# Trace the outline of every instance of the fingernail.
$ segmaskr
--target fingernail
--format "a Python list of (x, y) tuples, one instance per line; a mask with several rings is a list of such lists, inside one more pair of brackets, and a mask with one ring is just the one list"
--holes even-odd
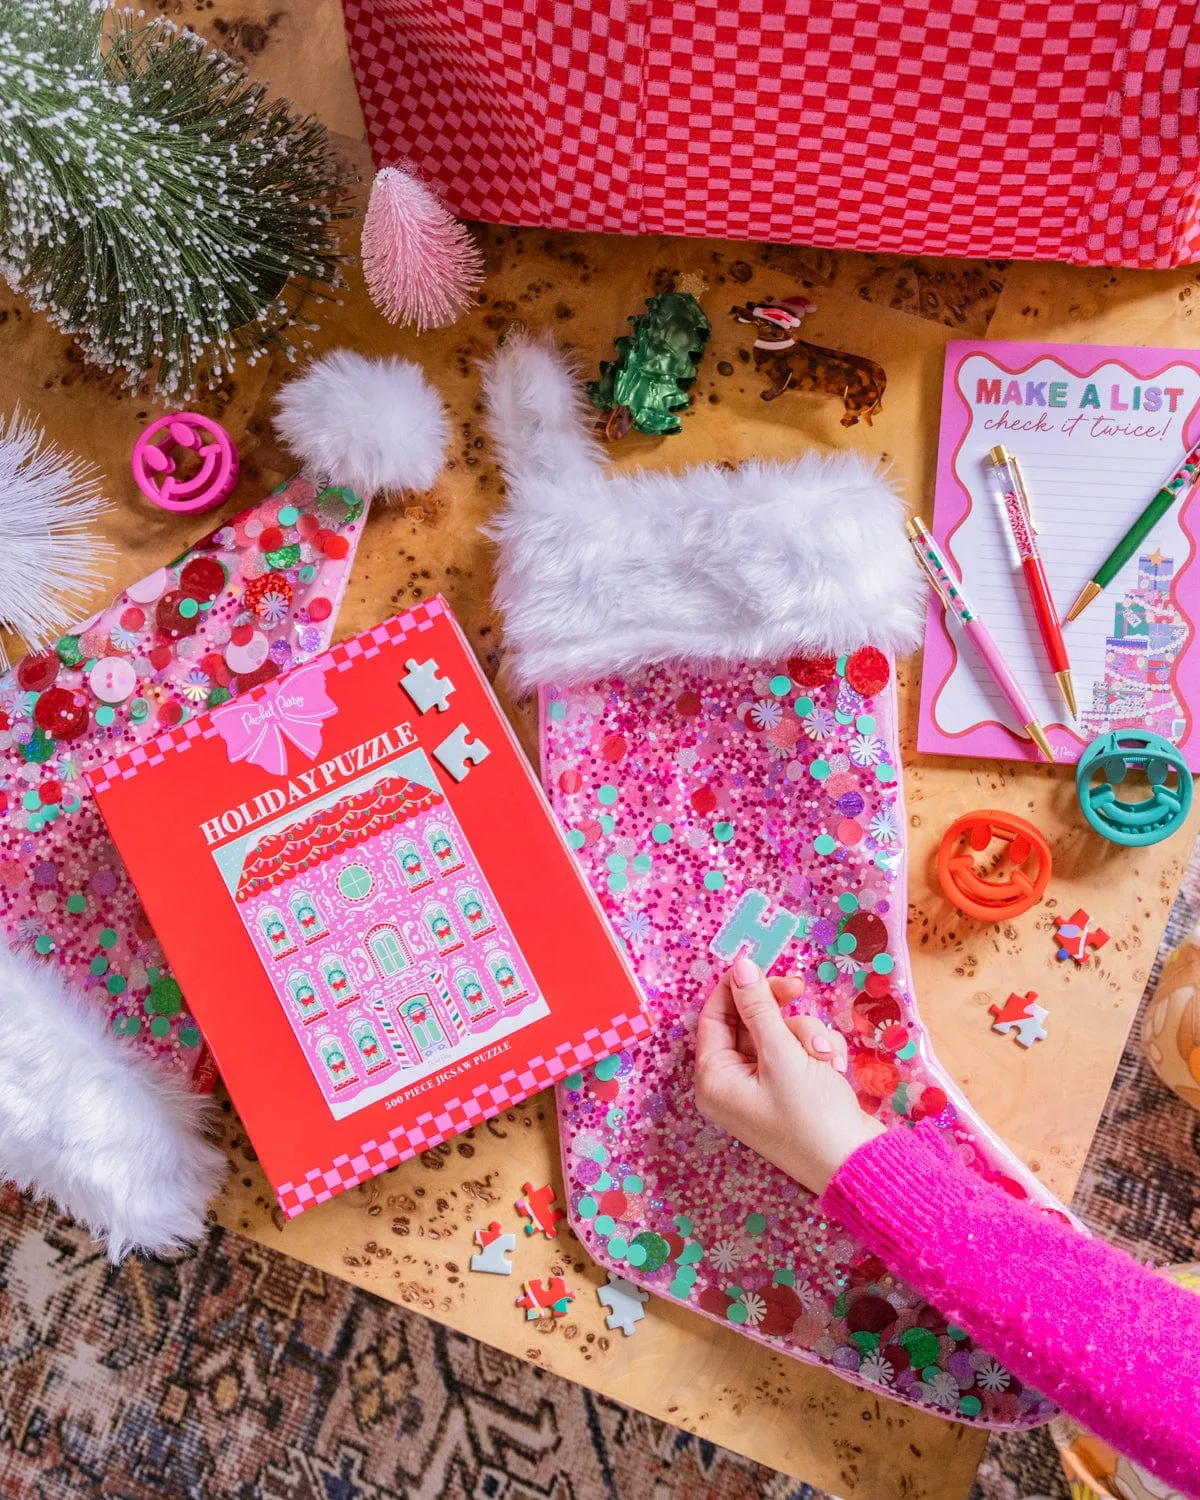
[(815, 1035), (809, 1039), (809, 1049), (813, 1052), (825, 1056), (829, 1055), (832, 1051), (832, 1045), (828, 1038), (823, 1035)]
[(847, 1059), (838, 1053), (833, 1060), (833, 1067), (840, 1073), (846, 1074), (847, 1070)]
[(732, 983), (741, 989), (757, 983), (762, 977), (761, 970), (755, 962), (744, 955), (740, 955), (734, 960), (730, 973)]

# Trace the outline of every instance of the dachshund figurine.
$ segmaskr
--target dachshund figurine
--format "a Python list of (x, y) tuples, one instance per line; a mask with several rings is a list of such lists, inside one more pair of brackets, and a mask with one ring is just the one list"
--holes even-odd
[(765, 402), (776, 399), (788, 389), (826, 393), (840, 397), (844, 405), (843, 426), (855, 425), (861, 417), (868, 425), (881, 409), (887, 374), (880, 365), (866, 358), (804, 342), (795, 335), (805, 315), (814, 311), (816, 306), (805, 298), (797, 297), (750, 303), (730, 310), (738, 322), (753, 325), (757, 335), (753, 344), (755, 368), (762, 370), (774, 384), (760, 395)]

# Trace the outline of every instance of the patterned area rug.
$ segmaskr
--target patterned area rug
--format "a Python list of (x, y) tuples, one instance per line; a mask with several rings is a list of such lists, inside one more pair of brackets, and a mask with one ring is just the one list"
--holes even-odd
[[(196, 1256), (177, 1264), (130, 1260), (114, 1271), (75, 1225), (13, 1193), (0, 1193), (0, 1497), (10, 1500), (445, 1500), (694, 1500), (826, 1500), (818, 1491), (498, 1352), (234, 1235), (214, 1230)], [(1194, 1260), (1200, 1227), (1200, 1117), (1159, 1084), (1132, 1043), (1123, 1058), (1074, 1206), (1099, 1234), (1157, 1261)], [(1050, 1439), (1044, 1432), (993, 1438), (976, 1484), (975, 1500), (1017, 1500), (1035, 1494), (1070, 1500)], [(1194, 857), (1159, 959), (1195, 922), (1200, 906), (1200, 870)]]

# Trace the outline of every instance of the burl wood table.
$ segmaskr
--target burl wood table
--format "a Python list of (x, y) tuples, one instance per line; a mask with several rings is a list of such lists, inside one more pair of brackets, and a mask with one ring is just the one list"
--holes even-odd
[[(714, 333), (681, 435), (663, 440), (628, 437), (613, 452), (619, 465), (681, 466), (698, 461), (796, 455), (814, 443), (887, 455), (913, 509), (930, 516), (943, 346), (954, 335), (1192, 345), (1200, 332), (1200, 275), (917, 260), (699, 241), (612, 239), (492, 228), (479, 231), (489, 270), (482, 305), (452, 330), (420, 338), (392, 329), (373, 311), (355, 271), (343, 305), (326, 310), (317, 343), (418, 359), (453, 410), (453, 454), (434, 492), (374, 508), (337, 629), (346, 637), (440, 589), (448, 597), (490, 673), (500, 667), (501, 637), (490, 607), (490, 555), (478, 529), (497, 505), (500, 485), (479, 427), (476, 362), (514, 320), (556, 333), (592, 368), (645, 297), (689, 272), (701, 276)], [(868, 1394), (675, 1307), (655, 1301), (632, 1339), (607, 1332), (593, 1289), (604, 1280), (569, 1233), (521, 1243), (522, 1275), (564, 1274), (577, 1297), (562, 1322), (529, 1324), (514, 1303), (518, 1282), (469, 1272), (472, 1230), (497, 1215), (515, 1226), (513, 1202), (525, 1180), (561, 1182), (553, 1098), (548, 1093), (285, 1226), (236, 1117), (226, 1115), (225, 1143), (233, 1169), (215, 1214), (222, 1225), (510, 1352), (845, 1497), (947, 1500), (967, 1494), (985, 1435)], [(1071, 1197), (1192, 841), (1187, 833), (1148, 851), (1121, 850), (1090, 834), (1078, 814), (1069, 770), (921, 757), (914, 752), (918, 658), (902, 672), (905, 786), (911, 834), (910, 941), (921, 1008), (940, 1057), (984, 1117), (1061, 1197)], [(12, 297), (0, 299), (0, 387), (5, 407), (22, 400), (60, 441), (88, 455), (106, 472), (115, 507), (106, 527), (120, 560), (94, 602), (167, 560), (208, 527), (152, 511), (138, 499), (127, 469), (132, 440), (159, 407), (81, 366), (72, 348)], [(366, 174), (360, 117), (345, 59), (337, 0), (281, 8), (275, 0), (204, 0), (174, 13), (238, 54), (300, 105), (321, 114)], [(959, 916), (938, 893), (930, 865), (939, 836), (958, 813), (992, 804), (1031, 818), (1050, 836), (1056, 865), (1050, 899), (1011, 926), (981, 926)], [(733, 302), (802, 292), (817, 304), (805, 336), (877, 359), (889, 376), (884, 407), (872, 426), (842, 427), (836, 398), (790, 394), (765, 406)], [(269, 436), (270, 400), (290, 367), (266, 360), (197, 404), (221, 417), (243, 449), (243, 482), (227, 513), (253, 501), (285, 474), (288, 462)], [(1050, 1038), (1027, 1053), (990, 1032), (988, 1004), (1026, 987), (1051, 998)], [(1085, 906), (1114, 936), (1095, 964), (1076, 973), (1054, 961), (1053, 917)], [(533, 755), (533, 704), (505, 701)]]

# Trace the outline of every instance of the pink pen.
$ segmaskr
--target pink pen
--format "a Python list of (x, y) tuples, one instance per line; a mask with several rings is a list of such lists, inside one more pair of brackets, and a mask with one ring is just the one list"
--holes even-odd
[(972, 606), (963, 591), (962, 584), (931, 535), (918, 517), (906, 523), (906, 530), (915, 555), (946, 608), (959, 620), (987, 669), (1029, 737), (1047, 759), (1053, 762), (1054, 752), (1043, 727), (1037, 719), (1030, 703), (1005, 661), (993, 637)]

